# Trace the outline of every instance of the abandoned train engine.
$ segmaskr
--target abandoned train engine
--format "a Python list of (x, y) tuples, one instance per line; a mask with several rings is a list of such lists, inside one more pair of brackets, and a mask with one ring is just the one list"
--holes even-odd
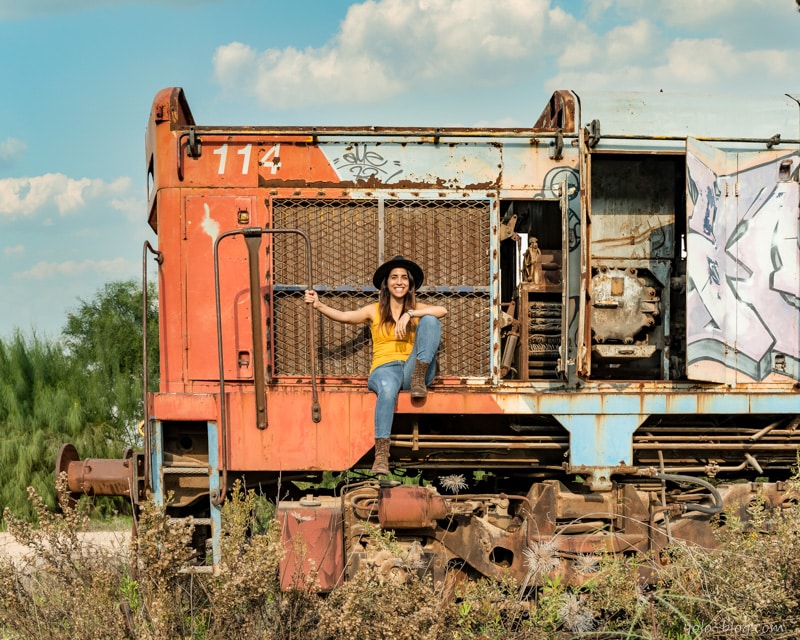
[[(146, 395), (143, 450), (116, 461), (84, 461), (66, 444), (57, 463), (74, 493), (121, 494), (165, 505), (173, 518), (193, 518), (198, 546), (197, 571), (217, 570), (222, 505), (236, 477), (275, 498), (288, 554), (281, 568), (284, 587), (313, 563), (320, 589), (328, 590), (365, 566), (384, 573), (429, 572), (440, 581), (449, 573), (531, 579), (530, 552), (545, 544), (557, 561), (546, 569), (579, 581), (582, 562), (603, 553), (655, 553), (675, 538), (714, 545), (712, 516), (728, 507), (743, 513), (756, 495), (778, 506), (800, 445), (800, 249), (798, 245), (798, 97), (768, 96), (733, 101), (706, 96), (555, 93), (533, 127), (516, 129), (268, 127), (196, 126), (182, 89), (171, 88), (156, 95), (147, 129), (148, 220), (158, 242), (144, 244), (144, 258), (156, 257), (160, 318), (160, 388)], [(390, 442), (396, 482), (379, 482), (365, 471), (372, 462), (374, 395), (365, 388), (370, 361), (369, 330), (313, 316), (302, 295), (311, 286), (332, 306), (350, 310), (377, 299), (370, 277), (379, 263), (399, 253), (423, 265), (427, 276), (419, 299), (447, 307), (436, 381), (424, 401), (400, 392)], [(391, 531), (406, 556), (400, 559), (374, 543), (374, 532)], [(348, 472), (333, 489), (309, 489), (327, 472)]]

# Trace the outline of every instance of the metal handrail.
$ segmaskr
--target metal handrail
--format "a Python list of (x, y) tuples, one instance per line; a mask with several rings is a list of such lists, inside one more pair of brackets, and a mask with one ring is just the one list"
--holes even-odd
[[(256, 265), (250, 264), (251, 282), (251, 311), (254, 352), (261, 351), (264, 347), (257, 347), (262, 330), (258, 286), (254, 288), (252, 282), (252, 274), (258, 271), (257, 245), (247, 241), (252, 238), (260, 238), (264, 234), (299, 234), (306, 242), (308, 261), (309, 290), (313, 288), (313, 267), (312, 252), (310, 240), (304, 232), (296, 229), (267, 229), (258, 226), (227, 231), (219, 235), (214, 242), (213, 253), (215, 288), (216, 321), (220, 395), (220, 429), (222, 464), (222, 480), (218, 495), (210, 497), (215, 505), (221, 504), (227, 490), (227, 408), (225, 396), (224, 366), (222, 340), (219, 264), (219, 245), (223, 238), (242, 234), (248, 244), (248, 253), (251, 258), (255, 254)], [(265, 399), (265, 385), (262, 353), (254, 353), (254, 378), (256, 393), (257, 424), (263, 429), (267, 426)], [(312, 388), (312, 421), (316, 423), (321, 422), (321, 413), (317, 391), (315, 345), (315, 331), (313, 311), (309, 304), (309, 341)]]
[(143, 372), (143, 411), (144, 415), (143, 430), (145, 456), (144, 467), (145, 489), (151, 488), (150, 477), (150, 418), (148, 414), (148, 405), (147, 400), (148, 390), (148, 288), (146, 259), (148, 251), (154, 254), (156, 262), (161, 265), (164, 259), (163, 253), (153, 248), (149, 241), (145, 241), (143, 246), (142, 261), (142, 296), (143, 300), (142, 335), (143, 350), (142, 354)]

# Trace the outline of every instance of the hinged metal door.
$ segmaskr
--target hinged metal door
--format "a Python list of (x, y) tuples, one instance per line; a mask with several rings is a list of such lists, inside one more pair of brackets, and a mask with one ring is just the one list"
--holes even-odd
[(798, 249), (798, 193), (797, 172), (800, 161), (796, 153), (779, 150), (728, 152), (689, 138), (686, 152), (687, 206), (687, 374), (691, 379), (732, 384), (786, 376), (798, 379), (799, 344), (798, 313), (800, 306), (800, 253)]
[(568, 180), (565, 179), (560, 185), (560, 199), (562, 230), (561, 251), (561, 269), (562, 303), (561, 352), (557, 369), (560, 376), (566, 379), (568, 375), (569, 349), (569, 328), (571, 316), (569, 303), (570, 299), (569, 295), (570, 283), (569, 270), (570, 254), (570, 213), (569, 208), (570, 190)]

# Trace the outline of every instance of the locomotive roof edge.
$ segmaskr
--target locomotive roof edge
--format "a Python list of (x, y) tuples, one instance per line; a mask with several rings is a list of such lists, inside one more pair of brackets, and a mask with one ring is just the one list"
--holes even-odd
[[(337, 126), (203, 126), (202, 130), (217, 130), (229, 132), (323, 134), (368, 134), (383, 133), (417, 135), (422, 133), (455, 135), (480, 132), (517, 133), (545, 133), (560, 130), (565, 133), (576, 133), (595, 120), (601, 123), (604, 134), (664, 137), (689, 137), (698, 136), (735, 139), (746, 138), (769, 138), (779, 133), (783, 139), (800, 140), (800, 92), (777, 94), (721, 94), (658, 92), (557, 90), (552, 95), (532, 127), (426, 127), (369, 125), (341, 127)], [(150, 118), (154, 122), (170, 121), (173, 130), (197, 126), (183, 88), (171, 87), (160, 90), (154, 98)]]

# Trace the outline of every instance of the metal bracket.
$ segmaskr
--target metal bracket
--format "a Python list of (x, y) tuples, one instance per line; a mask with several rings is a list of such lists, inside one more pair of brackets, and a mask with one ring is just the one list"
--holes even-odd
[(588, 144), (589, 148), (593, 148), (599, 143), (601, 136), (601, 128), (599, 119), (595, 119), (590, 122), (587, 128), (588, 136)]
[(190, 127), (188, 135), (187, 148), (187, 156), (191, 158), (199, 158), (202, 154), (202, 140), (197, 135), (194, 127)]
[(563, 137), (563, 133), (561, 129), (558, 129), (555, 135), (554, 142), (551, 143), (551, 147), (553, 148), (553, 152), (551, 158), (556, 161), (563, 159), (563, 148), (564, 144)]
[(781, 135), (778, 133), (771, 137), (766, 143), (767, 150), (768, 149), (770, 149), (775, 146), (780, 144), (781, 142)]

